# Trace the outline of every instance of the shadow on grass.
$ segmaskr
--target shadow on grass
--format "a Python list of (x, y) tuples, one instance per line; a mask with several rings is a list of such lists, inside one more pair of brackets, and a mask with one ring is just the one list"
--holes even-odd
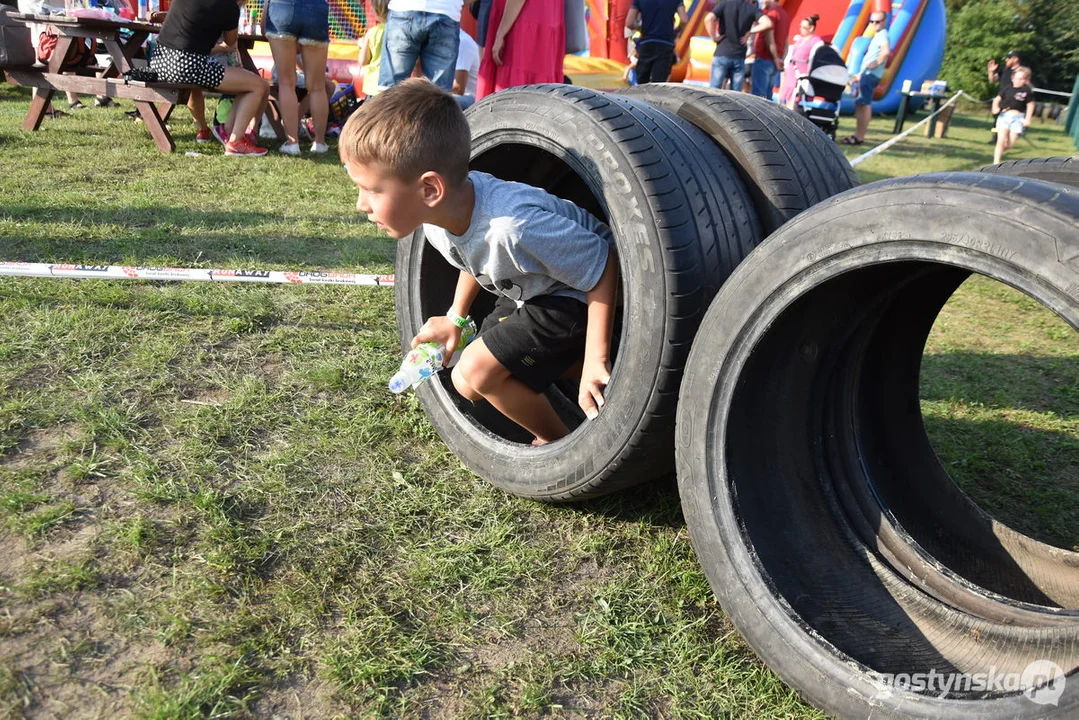
[(949, 418), (929, 417), (924, 420), (928, 437), (943, 467), (970, 499), (994, 519), (1036, 540), (1069, 550), (1079, 551), (1079, 438), (1071, 433), (1035, 429), (1022, 424), (1003, 420), (973, 421)]
[(288, 227), (298, 219), (278, 213), (248, 210), (200, 211), (181, 207), (155, 206), (116, 208), (43, 207), (39, 205), (5, 204), (0, 213), (6, 221), (29, 225), (53, 225), (68, 229), (81, 226), (93, 231), (93, 237), (10, 238), (5, 240), (0, 258), (7, 261), (123, 264), (157, 264), (163, 258), (182, 258), (185, 266), (193, 263), (196, 257), (201, 268), (220, 263), (268, 264), (307, 267), (384, 264), (393, 262), (397, 244), (392, 239), (359, 232), (347, 242), (328, 243), (323, 237), (313, 234), (284, 234), (267, 231), (266, 226)]
[(1079, 415), (1079, 364), (1074, 356), (1053, 357), (964, 352), (949, 352), (923, 355), (921, 398), (930, 401), (960, 401), (967, 405), (995, 407), (1053, 413), (1060, 416)]

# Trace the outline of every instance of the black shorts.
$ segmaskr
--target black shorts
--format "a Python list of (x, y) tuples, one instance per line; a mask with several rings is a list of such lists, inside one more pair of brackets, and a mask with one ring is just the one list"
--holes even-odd
[(479, 335), (494, 357), (516, 377), (537, 392), (543, 392), (572, 366), (583, 359), (587, 325), (587, 305), (573, 298), (547, 295), (533, 298), (518, 309), (516, 302), (504, 296), (500, 296), (493, 311), (484, 319)]

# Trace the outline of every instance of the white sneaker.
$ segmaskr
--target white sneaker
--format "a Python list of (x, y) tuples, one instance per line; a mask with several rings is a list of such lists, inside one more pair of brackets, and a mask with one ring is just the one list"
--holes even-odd
[(288, 143), (280, 146), (279, 151), (280, 153), (293, 156), (299, 156), (301, 153), (301, 149), (298, 143)]
[(277, 136), (268, 118), (265, 114), (263, 120), (260, 126), (258, 135), (260, 139), (276, 139)]
[(316, 142), (311, 145), (310, 150), (311, 153), (321, 154), (328, 152), (328, 146), (324, 143), (320, 143)]

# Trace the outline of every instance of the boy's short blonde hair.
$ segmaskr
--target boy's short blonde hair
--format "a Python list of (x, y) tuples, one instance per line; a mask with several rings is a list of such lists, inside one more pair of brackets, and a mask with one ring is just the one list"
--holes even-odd
[(1012, 72), (1012, 76), (1021, 74), (1025, 76), (1029, 82), (1032, 78), (1032, 72), (1029, 67), (1020, 65), (1015, 68)]
[(412, 77), (368, 99), (347, 121), (340, 136), (339, 151), (343, 162), (367, 164), (378, 162), (403, 181), (411, 181), (428, 171), (438, 172), (452, 186), (462, 185), (467, 177), (471, 140), (469, 127), (462, 111), (452, 95), (425, 79)]

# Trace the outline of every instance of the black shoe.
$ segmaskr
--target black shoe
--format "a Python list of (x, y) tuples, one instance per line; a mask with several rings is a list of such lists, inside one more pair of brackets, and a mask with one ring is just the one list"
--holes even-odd
[(99, 108), (110, 107), (118, 106), (119, 104), (112, 99), (106, 96), (100, 96), (95, 99), (94, 105)]

